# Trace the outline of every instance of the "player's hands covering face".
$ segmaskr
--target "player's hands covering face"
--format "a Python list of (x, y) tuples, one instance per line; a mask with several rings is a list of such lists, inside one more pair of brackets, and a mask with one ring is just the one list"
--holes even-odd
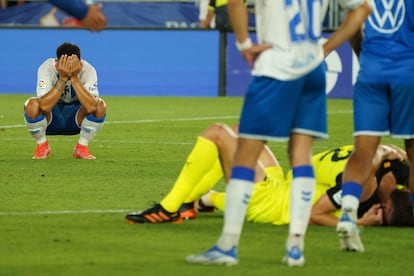
[(381, 225), (383, 222), (383, 211), (381, 208), (380, 204), (374, 204), (363, 216), (361, 219), (362, 222), (363, 220), (363, 225), (367, 226), (374, 225)]
[(70, 55), (71, 67), (71, 76), (73, 77), (77, 77), (80, 72), (82, 68), (82, 64), (80, 60), (76, 55), (72, 55), (71, 57)]
[(57, 60), (55, 65), (59, 75), (59, 78), (64, 80), (66, 81), (67, 80), (71, 77), (72, 73), (71, 68), (71, 59), (70, 57), (66, 55), (63, 55)]
[(79, 58), (75, 55), (67, 56), (69, 55), (62, 55), (56, 62), (56, 68), (59, 74), (59, 78), (64, 80), (66, 81), (71, 78), (73, 77), (77, 77), (80, 72), (82, 68), (82, 64)]

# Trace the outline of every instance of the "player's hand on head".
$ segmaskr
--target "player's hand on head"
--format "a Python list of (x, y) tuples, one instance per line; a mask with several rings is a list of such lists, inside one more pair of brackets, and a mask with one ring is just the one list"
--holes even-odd
[(57, 60), (55, 65), (58, 72), (59, 76), (60, 79), (67, 80), (70, 78), (71, 74), (71, 64), (70, 59), (67, 55), (63, 55)]
[(371, 226), (382, 225), (383, 221), (383, 211), (380, 205), (381, 204), (374, 204), (363, 216), (361, 219), (362, 224), (366, 226)]
[(383, 159), (394, 160), (398, 159), (401, 160), (406, 160), (407, 158), (406, 152), (399, 148), (394, 145), (390, 144), (391, 145), (381, 145), (382, 150), (383, 154), (382, 152)]
[(391, 149), (389, 152), (390, 156), (387, 156), (387, 158), (391, 160), (392, 159), (408, 160), (407, 153), (402, 149), (392, 144), (387, 145), (387, 147)]
[(77, 55), (73, 55), (69, 57), (70, 59), (71, 66), (70, 73), (71, 77), (77, 77), (80, 72), (82, 68), (82, 64), (80, 60)]

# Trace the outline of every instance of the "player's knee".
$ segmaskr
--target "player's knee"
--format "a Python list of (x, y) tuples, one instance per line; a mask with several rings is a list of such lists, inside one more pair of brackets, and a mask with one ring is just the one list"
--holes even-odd
[(226, 124), (222, 123), (216, 123), (211, 125), (202, 133), (202, 135), (203, 137), (210, 140), (216, 142), (214, 143), (218, 143), (221, 140), (224, 135), (228, 136), (228, 131), (229, 127)]
[(39, 116), (40, 114), (40, 105), (38, 99), (34, 97), (30, 97), (24, 104), (24, 110), (28, 118), (33, 119)]
[(210, 137), (215, 136), (222, 131), (223, 127), (221, 126), (224, 124), (220, 123), (215, 123), (211, 125), (203, 132), (203, 136), (207, 136)]
[(107, 109), (105, 101), (103, 99), (99, 98), (98, 101), (97, 108), (96, 112), (95, 117), (100, 118), (104, 117), (106, 115), (106, 111)]

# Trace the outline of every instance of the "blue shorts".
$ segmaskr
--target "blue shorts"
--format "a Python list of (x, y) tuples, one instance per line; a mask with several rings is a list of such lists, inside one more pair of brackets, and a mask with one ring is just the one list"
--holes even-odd
[(396, 138), (409, 139), (414, 138), (414, 85), (403, 84), (369, 83), (363, 83), (359, 81), (355, 84), (353, 105), (354, 111), (354, 135), (371, 135), (376, 136), (391, 135)]
[(259, 76), (253, 77), (245, 97), (240, 122), (239, 133), (240, 137), (262, 140), (287, 141), (291, 133), (297, 133), (306, 134), (318, 138), (327, 138), (326, 98), (325, 85), (326, 85), (324, 64), (322, 64), (311, 72), (298, 79), (290, 81), (283, 81), (267, 77)]
[(51, 119), (46, 130), (46, 135), (74, 135), (80, 133), (80, 127), (77, 122), (77, 114), (81, 106), (80, 102), (75, 102), (77, 103), (65, 104), (59, 103), (54, 106), (51, 112)]

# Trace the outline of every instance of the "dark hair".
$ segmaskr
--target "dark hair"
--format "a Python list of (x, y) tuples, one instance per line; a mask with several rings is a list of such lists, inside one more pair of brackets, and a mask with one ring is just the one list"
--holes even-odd
[(391, 217), (389, 224), (390, 226), (405, 227), (414, 227), (414, 219), (413, 208), (409, 194), (409, 192), (397, 189), (395, 189), (391, 194), (392, 205), (393, 207)]
[(70, 42), (65, 42), (58, 47), (56, 51), (56, 57), (59, 59), (61, 56), (66, 54), (66, 55), (70, 56), (74, 54), (75, 55), (80, 59), (81, 59), (80, 49), (76, 44), (68, 43)]

